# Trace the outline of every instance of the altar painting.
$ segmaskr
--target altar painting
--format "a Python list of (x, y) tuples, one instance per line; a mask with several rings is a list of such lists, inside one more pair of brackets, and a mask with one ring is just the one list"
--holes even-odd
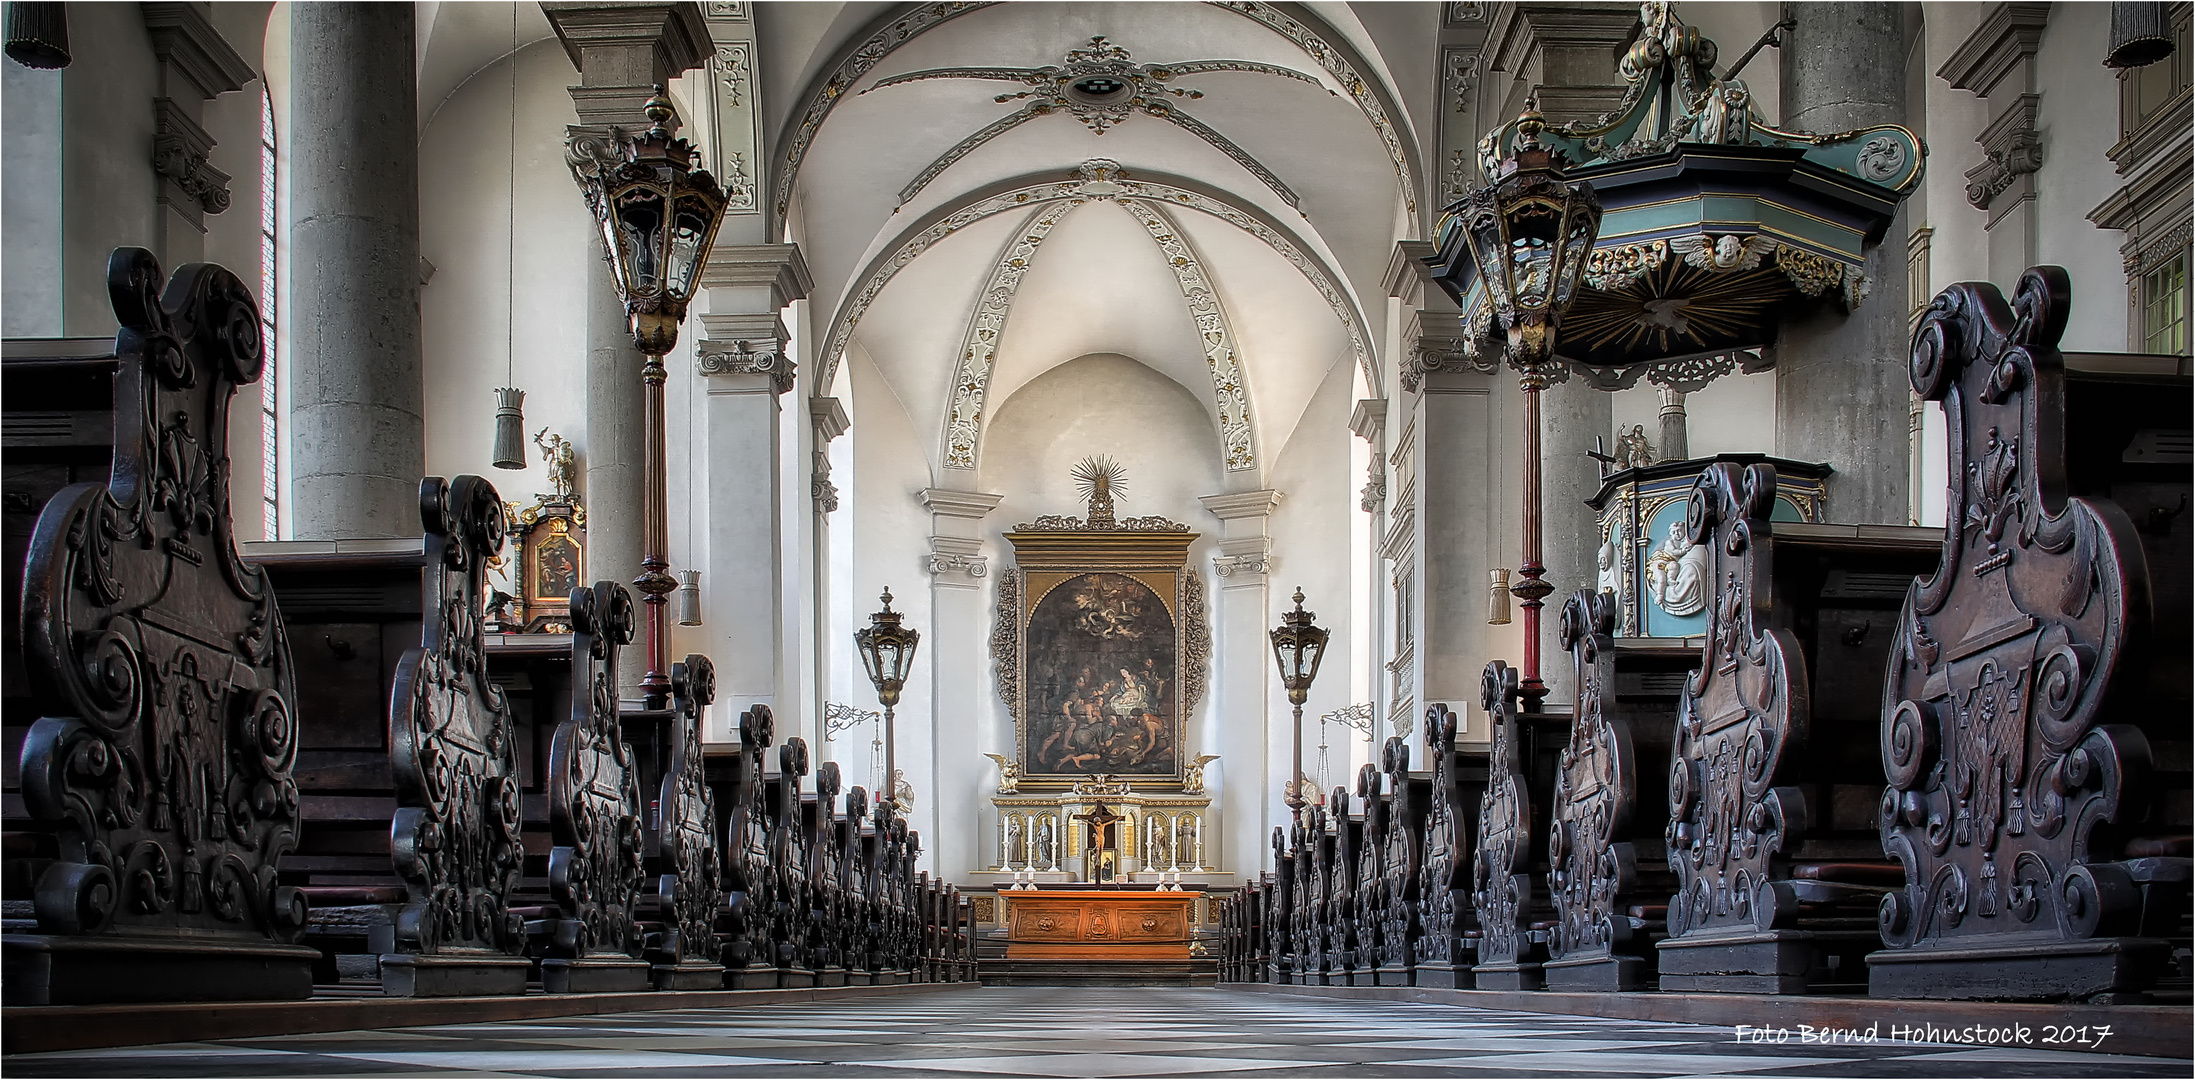
[(1105, 773), (1129, 776), (1173, 776), (1179, 772), (1179, 636), (1171, 606), (1149, 585), (1126, 573), (1094, 572), (1070, 576), (1048, 590), (1033, 606), (1024, 630), (1023, 769), (1032, 775)]

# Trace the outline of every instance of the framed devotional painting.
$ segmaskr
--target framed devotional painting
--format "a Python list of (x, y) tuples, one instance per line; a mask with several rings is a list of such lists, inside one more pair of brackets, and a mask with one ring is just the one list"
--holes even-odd
[(1016, 723), (1016, 759), (1023, 783), (1043, 787), (1107, 774), (1119, 780), (1180, 781), (1184, 774), (1186, 720), (1204, 693), (1210, 642), (1202, 584), (1186, 560), (1197, 534), (1164, 518), (1113, 519), (1109, 498), (1086, 519), (1046, 516), (1006, 534), (1016, 563), (1002, 574), (991, 650), (1000, 694)]

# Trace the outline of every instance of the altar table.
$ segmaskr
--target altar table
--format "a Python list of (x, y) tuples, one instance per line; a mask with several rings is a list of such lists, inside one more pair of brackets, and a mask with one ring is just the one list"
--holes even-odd
[(1107, 889), (1042, 889), (1000, 892), (1005, 903), (1008, 934), (1008, 960), (1189, 960), (1194, 905), (1199, 891), (1134, 891)]

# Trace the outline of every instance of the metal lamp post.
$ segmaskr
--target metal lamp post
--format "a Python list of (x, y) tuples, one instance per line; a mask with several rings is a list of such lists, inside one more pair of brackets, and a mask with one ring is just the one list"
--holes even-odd
[(650, 708), (662, 708), (670, 690), (665, 603), (679, 583), (668, 573), (664, 390), (666, 373), (662, 357), (676, 344), (679, 330), (727, 203), (714, 176), (695, 167), (699, 157), (688, 141), (674, 137), (680, 124), (660, 85), (643, 110), (652, 126), (636, 134), (613, 128), (609, 144), (613, 155), (573, 159), (572, 168), (605, 240), (615, 284), (625, 300), (634, 345), (643, 355), (645, 450), (642, 574), (633, 582), (647, 605), (647, 670), (641, 684)]
[(1293, 710), (1292, 741), (1292, 774), (1285, 800), (1292, 813), (1299, 818), (1307, 800), (1302, 792), (1306, 782), (1303, 768), (1303, 708), (1328, 642), (1329, 630), (1312, 624), (1316, 614), (1303, 609), (1304, 595), (1299, 586), (1293, 594), (1294, 610), (1283, 613), (1281, 625), (1269, 632), (1280, 676)]
[(880, 794), (880, 799), (888, 798), (897, 809), (904, 810), (898, 798), (894, 712), (919, 643), (920, 632), (902, 625), (902, 614), (891, 610), (892, 597), (888, 587), (882, 595), (883, 609), (871, 614), (871, 625), (856, 632), (854, 641), (883, 708), (885, 768), (886, 783), (891, 789), (888, 794)]
[(1469, 194), (1461, 210), (1466, 237), (1494, 315), (1507, 334), (1506, 362), (1519, 373), (1524, 402), (1523, 554), (1519, 581), (1509, 588), (1524, 608), (1523, 696), (1536, 704), (1549, 690), (1540, 677), (1541, 611), (1554, 586), (1545, 581), (1542, 547), (1541, 391), (1566, 375), (1552, 351), (1563, 315), (1576, 298), (1600, 226), (1601, 206), (1590, 185), (1568, 183), (1562, 178), (1563, 156), (1540, 141), (1545, 121), (1532, 101), (1517, 126), (1518, 139), (1488, 185)]

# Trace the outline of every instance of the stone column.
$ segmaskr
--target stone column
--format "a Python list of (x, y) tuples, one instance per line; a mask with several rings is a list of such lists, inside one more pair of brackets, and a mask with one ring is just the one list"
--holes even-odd
[(1200, 497), (1201, 504), (1221, 521), (1218, 555), (1212, 561), (1219, 583), (1213, 608), (1214, 636), (1210, 688), (1217, 707), (1210, 710), (1200, 743), (1207, 753), (1220, 753), (1220, 782), (1212, 791), (1221, 817), (1221, 859), (1216, 865), (1247, 878), (1260, 868), (1271, 869), (1270, 833), (1275, 826), (1286, 826), (1293, 820), (1284, 800), (1286, 782), (1291, 781), (1292, 717), (1284, 695), (1273, 694), (1278, 679), (1267, 635), (1275, 620), (1268, 595), (1272, 561), (1269, 519), (1281, 496), (1274, 490), (1260, 490)]
[[(1777, 347), (1777, 455), (1833, 464), (1826, 510), (1839, 523), (1903, 524), (1908, 520), (1909, 396), (1904, 212), (1891, 222), (1885, 241), (1868, 250), (1865, 271), (1872, 295), (1850, 314), (1831, 301), (1786, 322)], [(1826, 133), (1905, 120), (1905, 4), (1870, 2), (1830, 5), (1786, 3), (1782, 14), (1797, 21), (1780, 55), (1784, 127)]]
[(928, 654), (927, 687), (931, 703), (929, 731), (902, 724), (897, 735), (897, 764), (917, 791), (916, 813), (934, 874), (957, 878), (988, 865), (986, 845), (990, 815), (984, 804), (991, 763), (981, 757), (981, 747), (1012, 744), (996, 727), (998, 712), (989, 701), (983, 674), (989, 667), (986, 600), (989, 563), (983, 552), (983, 520), (1004, 495), (945, 489), (924, 489), (918, 496), (932, 513), (930, 631), (921, 644)]
[(717, 247), (703, 271), (702, 284), (708, 310), (697, 318), (698, 369), (707, 397), (707, 541), (708, 651), (716, 663), (722, 715), (731, 716), (754, 703), (768, 703), (778, 715), (780, 739), (800, 735), (819, 747), (822, 733), (809, 710), (787, 696), (790, 688), (784, 675), (790, 649), (798, 648), (797, 611), (786, 610), (786, 574), (800, 566), (799, 548), (785, 536), (781, 457), (781, 396), (796, 385), (796, 368), (786, 349), (790, 337), (777, 312), (792, 300), (805, 295), (811, 280), (793, 245)]
[(1657, 460), (1686, 460), (1689, 456), (1687, 416), (1684, 391), (1662, 386), (1659, 390), (1660, 406), (1658, 417), (1658, 431)]
[[(641, 575), (645, 493), (642, 358), (633, 347), (624, 303), (604, 260), (604, 244), (597, 233), (583, 269), (587, 283), (586, 431), (579, 441), (589, 522), (587, 579), (631, 583)], [(581, 79), (569, 88), (580, 124), (568, 130), (570, 152), (580, 152), (614, 125), (636, 130), (647, 125), (643, 107), (655, 87), (704, 62), (707, 36), (697, 5), (690, 3), (543, 3), (542, 8)], [(643, 646), (637, 642), (621, 654), (621, 693), (635, 697), (647, 666)], [(717, 586), (712, 575), (703, 575), (704, 604)], [(729, 702), (722, 689), (723, 658), (710, 652), (720, 671), (720, 702)], [(714, 706), (717, 715), (736, 715), (738, 705)]]
[(415, 43), (415, 13), (412, 4), (330, 3), (299, 4), (293, 14), (293, 80), (290, 201), (291, 441), (295, 535), (299, 540), (417, 536), (418, 486), (424, 469)]

